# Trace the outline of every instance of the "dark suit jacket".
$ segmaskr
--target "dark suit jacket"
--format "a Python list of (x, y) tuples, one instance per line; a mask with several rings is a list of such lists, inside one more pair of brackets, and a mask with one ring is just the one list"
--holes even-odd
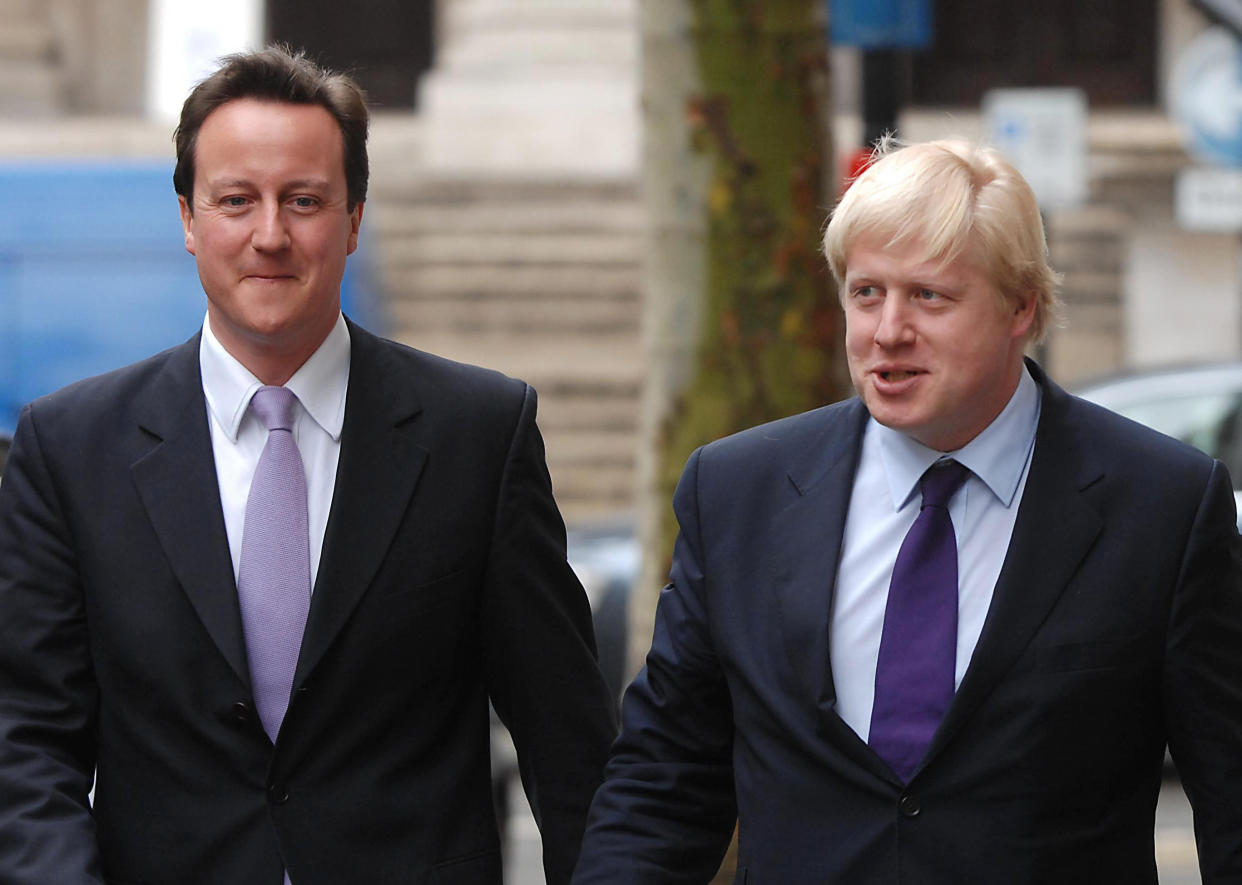
[[(0, 883), (280, 883), (283, 865), (296, 885), (356, 883), (500, 883), (501, 866), (489, 784), (489, 697), (515, 737), (523, 776), (543, 833), (548, 882), (567, 881), (614, 729), (613, 706), (596, 666), (589, 608), (565, 558), (564, 527), (553, 500), (530, 388), (518, 381), (382, 341), (351, 325), (351, 371), (336, 485), (290, 706), (274, 748), (255, 715), (199, 371), (197, 338), (142, 363), (77, 384), (32, 404), (22, 414), (0, 496)], [(97, 765), (94, 813), (85, 803)]]
[(623, 703), (622, 732), (591, 812), (575, 883), (704, 883), (711, 877), (739, 817), (739, 881), (752, 885), (1024, 885), (1154, 884), (1153, 819), (1167, 738), (1194, 804), (1204, 883), (1242, 883), (1242, 570), (1230, 483), (1224, 467), (1192, 449), (1063, 393), (1032, 367), (1044, 392), (1034, 456), (1011, 541), (979, 643), (953, 702), (912, 782), (905, 786), (836, 714), (828, 642), (834, 578), (866, 411), (857, 399), (764, 426), (712, 444), (692, 455), (674, 498), (680, 526), (670, 584), (662, 593), (648, 662)]

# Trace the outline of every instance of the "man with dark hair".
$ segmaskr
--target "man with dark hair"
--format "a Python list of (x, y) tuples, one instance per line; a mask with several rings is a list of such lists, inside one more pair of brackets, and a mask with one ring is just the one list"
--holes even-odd
[(737, 823), (739, 883), (794, 885), (1155, 885), (1154, 817), (1167, 742), (1192, 803), (1204, 885), (1242, 884), (1242, 548), (1227, 469), (1203, 453), (1062, 392), (1024, 353), (1054, 318), (1057, 276), (1048, 265), (1039, 207), (1028, 184), (997, 152), (956, 140), (883, 150), (843, 196), (825, 233), (825, 252), (841, 290), (847, 361), (858, 397), (711, 442), (691, 456), (673, 499), (681, 529), (645, 668), (625, 695), (620, 736), (593, 805), (574, 885), (702, 885), (714, 874)]
[(190, 95), (177, 132), (177, 186), (187, 249), (197, 260), (208, 312), (200, 335), (159, 355), (39, 399), (22, 411), (0, 497), (0, 882), (35, 885), (113, 882), (332, 885), (348, 882), (500, 883), (501, 863), (489, 781), (489, 699), (514, 736), (524, 783), (542, 831), (547, 881), (567, 882), (614, 727), (612, 700), (598, 671), (586, 597), (566, 562), (564, 527), (551, 493), (531, 389), (524, 383), (378, 339), (341, 316), (339, 289), (347, 257), (356, 247), (366, 192), (366, 106), (356, 85), (280, 48), (230, 57)]
[(369, 162), (366, 148), (369, 114), (363, 92), (351, 78), (322, 68), (308, 60), (302, 52), (295, 53), (283, 46), (272, 46), (263, 50), (229, 57), (223, 66), (194, 89), (183, 105), (179, 124), (174, 134), (177, 162), (174, 171), (174, 190), (181, 197), (189, 201), (193, 195), (196, 155), (195, 147), (199, 132), (206, 118), (224, 103), (240, 98), (249, 98), (261, 101), (320, 106), (329, 113), (340, 129), (343, 140), (345, 177), (349, 210), (366, 199), (369, 173)]

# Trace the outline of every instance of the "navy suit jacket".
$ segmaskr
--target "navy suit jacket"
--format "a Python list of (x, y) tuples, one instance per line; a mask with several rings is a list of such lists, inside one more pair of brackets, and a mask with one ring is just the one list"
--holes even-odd
[(623, 704), (622, 731), (592, 809), (575, 883), (705, 883), (714, 872), (738, 818), (740, 882), (750, 885), (943, 885), (1155, 883), (1153, 821), (1167, 739), (1193, 802), (1204, 883), (1242, 883), (1242, 559), (1229, 478), (1223, 466), (1195, 450), (1062, 392), (1031, 365), (1043, 395), (1032, 464), (1011, 541), (977, 648), (962, 683), (917, 772), (905, 785), (836, 714), (828, 644), (834, 580), (866, 411), (856, 399), (743, 432), (700, 449), (690, 459), (673, 500), (680, 526), (670, 583), (661, 594), (651, 651)]
[[(590, 614), (583, 591), (566, 563), (564, 528), (550, 490), (532, 390), (521, 382), (383, 341), (351, 324), (351, 369), (335, 491), (288, 713), (274, 747), (256, 717), (200, 378), (197, 339), (138, 364), (67, 388), (30, 405), (21, 416), (0, 495), (0, 883), (280, 883), (283, 867), (297, 885), (355, 882), (500, 883), (501, 864), (489, 782), (489, 698), (513, 733), (523, 776), (543, 833), (548, 882), (567, 882), (614, 729), (613, 704), (595, 663)], [(86, 797), (97, 768), (93, 811)]]

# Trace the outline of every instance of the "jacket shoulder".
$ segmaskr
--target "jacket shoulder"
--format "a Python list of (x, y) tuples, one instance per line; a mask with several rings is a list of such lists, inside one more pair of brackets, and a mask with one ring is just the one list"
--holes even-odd
[(811, 451), (821, 451), (856, 441), (868, 414), (858, 398), (854, 397), (843, 401), (748, 428), (707, 444), (701, 448), (701, 458), (714, 464), (728, 465), (740, 461), (768, 460), (785, 461)]
[(1159, 470), (1182, 470), (1205, 474), (1211, 470), (1214, 459), (1193, 445), (1165, 434), (1094, 403), (1060, 391), (1055, 405), (1066, 426), (1075, 427), (1083, 445), (1098, 453), (1114, 468), (1129, 465), (1135, 465), (1146, 471)]
[(528, 386), (523, 380), (510, 377), (498, 371), (444, 357), (375, 335), (351, 323), (350, 328), (352, 343), (360, 360), (367, 364), (374, 362), (375, 368), (382, 372), (392, 372), (425, 391), (462, 396), (523, 396)]
[(115, 415), (127, 406), (144, 402), (157, 379), (168, 380), (171, 369), (174, 379), (186, 384), (187, 395), (192, 395), (196, 384), (201, 391), (201, 384), (198, 366), (198, 334), (190, 340), (137, 362), (74, 382), (32, 401), (22, 411), (38, 415), (40, 423), (62, 422), (91, 424), (93, 420), (109, 415)]

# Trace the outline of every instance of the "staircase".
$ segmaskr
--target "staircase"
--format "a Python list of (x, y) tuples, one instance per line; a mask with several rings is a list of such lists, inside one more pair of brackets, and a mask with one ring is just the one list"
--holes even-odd
[(372, 139), (372, 186), (364, 230), (379, 271), (393, 336), (423, 350), (496, 369), (531, 382), (540, 393), (539, 419), (558, 503), (568, 520), (583, 519), (627, 509), (632, 505), (640, 389), (643, 372), (639, 334), (642, 218), (637, 182), (506, 178), (483, 181), (426, 177), (417, 161), (422, 138), (417, 120), (377, 118)]

